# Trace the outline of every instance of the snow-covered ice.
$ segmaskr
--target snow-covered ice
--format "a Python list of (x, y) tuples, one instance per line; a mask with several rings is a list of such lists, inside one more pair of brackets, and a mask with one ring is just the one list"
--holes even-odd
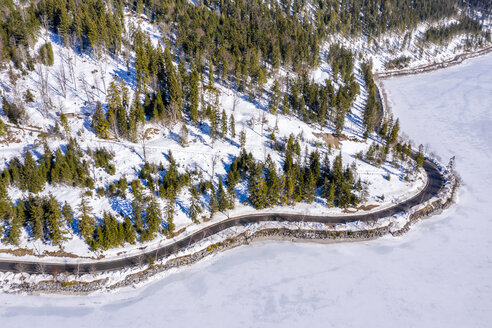
[(422, 222), (405, 235), (397, 238), (390, 237), (368, 242), (333, 244), (274, 242), (259, 242), (246, 247), (241, 247), (208, 259), (137, 290), (126, 289), (113, 294), (78, 297), (74, 296), (46, 296), (0, 295), (0, 321), (3, 327), (94, 326), (103, 323), (105, 327), (138, 325), (144, 327), (158, 326), (189, 327), (193, 325), (223, 327), (273, 326), (290, 327), (396, 327), (488, 327), (492, 318), (492, 254), (492, 215), (490, 197), (492, 190), (492, 173), (490, 166), (492, 149), (492, 54), (445, 70), (427, 74), (389, 80), (384, 82), (394, 114), (399, 117), (402, 128), (417, 143), (426, 144), (445, 161), (452, 156), (456, 156), (456, 167), (463, 180), (458, 204), (441, 215)]

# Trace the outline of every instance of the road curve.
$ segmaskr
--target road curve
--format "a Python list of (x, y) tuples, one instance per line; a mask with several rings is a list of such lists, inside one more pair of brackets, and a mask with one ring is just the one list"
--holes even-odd
[(171, 244), (136, 255), (112, 260), (105, 260), (82, 263), (51, 263), (31, 261), (9, 260), (0, 260), (0, 271), (7, 272), (24, 272), (32, 274), (41, 273), (64, 273), (79, 274), (111, 271), (135, 266), (143, 263), (150, 256), (156, 259), (164, 258), (201, 240), (233, 226), (242, 226), (253, 223), (266, 221), (289, 222), (315, 222), (333, 224), (361, 221), (365, 222), (372, 221), (404, 212), (415, 206), (423, 203), (436, 196), (444, 185), (444, 178), (435, 164), (425, 159), (423, 166), (428, 178), (427, 185), (416, 195), (391, 207), (366, 214), (335, 216), (313, 216), (293, 214), (273, 213), (245, 215), (228, 219), (211, 225), (178, 240)]

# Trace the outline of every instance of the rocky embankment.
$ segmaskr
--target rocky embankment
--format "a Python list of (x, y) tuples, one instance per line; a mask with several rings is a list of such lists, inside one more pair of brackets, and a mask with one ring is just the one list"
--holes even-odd
[(480, 56), (485, 55), (492, 52), (492, 45), (487, 47), (483, 48), (457, 55), (449, 60), (411, 68), (398, 69), (394, 70), (390, 70), (379, 72), (374, 74), (375, 78), (380, 79), (384, 79), (394, 77), (410, 75), (419, 74), (425, 73), (449, 67), (460, 64), (465, 60)]
[[(328, 242), (340, 242), (370, 240), (390, 234), (396, 236), (404, 234), (418, 221), (441, 212), (453, 204), (460, 181), (458, 177), (449, 171), (446, 175), (446, 183), (444, 188), (438, 196), (412, 209), (408, 213), (404, 213), (405, 217), (404, 221), (397, 224), (390, 221), (387, 225), (358, 230), (339, 230), (334, 226), (327, 225), (324, 229), (287, 228), (283, 227), (274, 228), (268, 227), (264, 228), (251, 226), (244, 231), (236, 235), (228, 237), (221, 241), (210, 244), (202, 249), (185, 255), (161, 260), (155, 263), (151, 259), (138, 270), (124, 274), (120, 272), (109, 272), (102, 275), (95, 275), (91, 278), (59, 275), (47, 280), (39, 280), (30, 283), (30, 276), (26, 275), (23, 282), (13, 283), (9, 286), (9, 291), (13, 292), (38, 293), (58, 293), (85, 294), (98, 291), (109, 291), (124, 287), (138, 286), (170, 270), (193, 264), (211, 255), (259, 240), (282, 240)], [(114, 274), (120, 277), (114, 280)]]

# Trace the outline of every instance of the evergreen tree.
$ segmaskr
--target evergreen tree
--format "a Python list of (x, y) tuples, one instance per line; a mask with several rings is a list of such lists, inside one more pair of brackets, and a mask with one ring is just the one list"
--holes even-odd
[(19, 216), (15, 214), (14, 208), (12, 203), (7, 193), (6, 186), (2, 183), (0, 186), (0, 237), (3, 233), (3, 222), (10, 222), (10, 228), (8, 234), (7, 241), (12, 244), (17, 245), (19, 240), (20, 231), (19, 222)]
[(231, 113), (229, 122), (230, 130), (231, 139), (234, 139), (236, 135), (235, 126), (235, 119), (233, 115)]
[(166, 218), (167, 234), (173, 234), (175, 229), (174, 218), (174, 202), (169, 200), (166, 203), (166, 210), (165, 208)]
[(97, 102), (95, 112), (92, 118), (92, 127), (98, 137), (104, 139), (108, 139), (109, 137), (109, 123), (106, 119), (101, 105), (100, 102)]
[(147, 212), (145, 218), (145, 219), (149, 234), (153, 237), (155, 236), (155, 233), (159, 232), (162, 219), (161, 215), (161, 211), (160, 207), (155, 198), (156, 197), (152, 197), (150, 202), (147, 208)]
[(42, 200), (38, 196), (30, 197), (28, 202), (29, 206), (28, 208), (30, 228), (35, 239), (40, 239), (44, 238), (44, 213), (42, 204)]
[(416, 161), (418, 167), (423, 167), (423, 164), (425, 159), (424, 152), (424, 148), (422, 144), (419, 145), (419, 150), (415, 157), (415, 161)]
[[(142, 216), (142, 206), (140, 202), (136, 197), (134, 201), (132, 203), (132, 212), (133, 220), (135, 224), (136, 230), (137, 231), (141, 233), (144, 229), (144, 224)], [(134, 188), (134, 192), (135, 194), (135, 190)]]
[(67, 225), (71, 225), (73, 223), (74, 217), (72, 207), (65, 201), (63, 208), (61, 213), (63, 218), (64, 218), (65, 222)]
[(194, 223), (198, 223), (198, 216), (202, 211), (202, 209), (199, 200), (199, 193), (197, 189), (193, 186), (191, 186), (190, 189), (191, 197), (190, 214), (191, 218)]
[(89, 205), (86, 196), (82, 194), (81, 201), (79, 206), (79, 210), (81, 214), (81, 216), (78, 222), (79, 233), (88, 243), (92, 241), (95, 228), (96, 221), (92, 214), (92, 209)]
[(212, 184), (210, 192), (210, 200), (209, 204), (211, 215), (212, 217), (218, 210), (218, 203), (216, 194), (215, 189)]
[(241, 149), (245, 149), (246, 138), (246, 134), (244, 130), (244, 128), (240, 133), (240, 143)]
[(199, 115), (198, 111), (199, 97), (199, 88), (198, 90), (199, 77), (198, 73), (195, 67), (194, 66), (190, 77), (190, 100), (189, 98), (190, 106), (190, 118), (194, 125), (197, 126), (198, 122)]
[(225, 139), (227, 134), (227, 116), (225, 111), (223, 108), (221, 119), (221, 137)]
[(210, 89), (214, 89), (214, 85), (213, 70), (213, 62), (211, 58), (209, 61), (209, 67), (208, 84), (208, 88)]
[(266, 180), (268, 188), (267, 201), (267, 206), (275, 206), (280, 201), (281, 195), (281, 183), (277, 173), (276, 165), (268, 154), (267, 163), (267, 173)]
[(212, 108), (211, 111), (210, 120), (211, 124), (210, 131), (210, 136), (214, 142), (217, 138), (218, 132), (218, 125), (217, 123), (218, 119), (218, 115), (215, 108)]
[(48, 237), (52, 242), (53, 244), (58, 245), (61, 243), (63, 236), (61, 226), (62, 228), (61, 217), (61, 212), (60, 207), (53, 195), (49, 195), (47, 199), (45, 200), (44, 205), (44, 215), (46, 219), (47, 227), (47, 233)]
[(25, 226), (27, 222), (27, 213), (26, 204), (25, 200), (20, 199), (16, 208), (16, 212), (15, 214), (17, 218), (22, 226)]
[(388, 140), (389, 144), (393, 144), (397, 141), (399, 130), (399, 119), (397, 119), (395, 123), (392, 127)]
[(257, 209), (262, 209), (266, 207), (267, 203), (267, 198), (268, 188), (264, 179), (263, 174), (263, 168), (261, 163), (256, 163), (248, 182), (249, 199), (253, 206)]
[(19, 216), (15, 215), (13, 215), (10, 220), (10, 226), (8, 231), (7, 240), (8, 243), (18, 246), (20, 241), (21, 232), (22, 226), (22, 220)]
[(277, 113), (280, 102), (280, 91), (278, 82), (275, 80), (272, 88), (270, 101), (269, 105), (269, 109), (272, 114), (276, 115)]
[(223, 186), (222, 179), (219, 178), (218, 190), (217, 193), (218, 205), (218, 209), (220, 212), (224, 212), (229, 206), (228, 198), (224, 188)]
[(25, 159), (24, 164), (20, 173), (22, 178), (21, 181), (21, 187), (23, 190), (27, 190), (32, 192), (37, 193), (43, 189), (45, 182), (45, 180), (37, 166), (35, 161), (30, 151), (26, 150)]
[(124, 222), (123, 227), (124, 229), (125, 241), (131, 244), (135, 244), (136, 242), (136, 232), (134, 227), (131, 221), (130, 217), (126, 216)]
[(166, 115), (164, 103), (162, 97), (160, 90), (158, 90), (154, 101), (153, 114), (153, 118), (156, 119), (170, 119)]
[(304, 198), (308, 203), (312, 203), (314, 200), (316, 193), (316, 177), (314, 173), (309, 169), (306, 169), (305, 172), (306, 172), (305, 177), (304, 194)]
[(284, 95), (282, 102), (282, 114), (285, 115), (289, 115), (290, 113), (290, 103), (287, 95)]

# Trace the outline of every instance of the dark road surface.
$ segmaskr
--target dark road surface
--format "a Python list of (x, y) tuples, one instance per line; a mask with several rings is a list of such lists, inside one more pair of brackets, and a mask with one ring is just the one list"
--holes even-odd
[(140, 265), (146, 262), (149, 256), (158, 259), (168, 256), (201, 240), (233, 226), (242, 226), (253, 223), (265, 221), (290, 222), (315, 222), (333, 224), (360, 221), (372, 221), (404, 212), (417, 205), (425, 202), (438, 194), (444, 183), (444, 178), (439, 171), (436, 165), (426, 159), (423, 166), (428, 176), (428, 182), (424, 189), (412, 198), (385, 209), (365, 214), (337, 216), (315, 216), (275, 213), (246, 215), (228, 219), (204, 228), (171, 244), (136, 255), (110, 260), (76, 263), (56, 263), (34, 262), (15, 260), (0, 260), (0, 271), (35, 273), (60, 273), (65, 272), (77, 274), (101, 272), (115, 270)]

